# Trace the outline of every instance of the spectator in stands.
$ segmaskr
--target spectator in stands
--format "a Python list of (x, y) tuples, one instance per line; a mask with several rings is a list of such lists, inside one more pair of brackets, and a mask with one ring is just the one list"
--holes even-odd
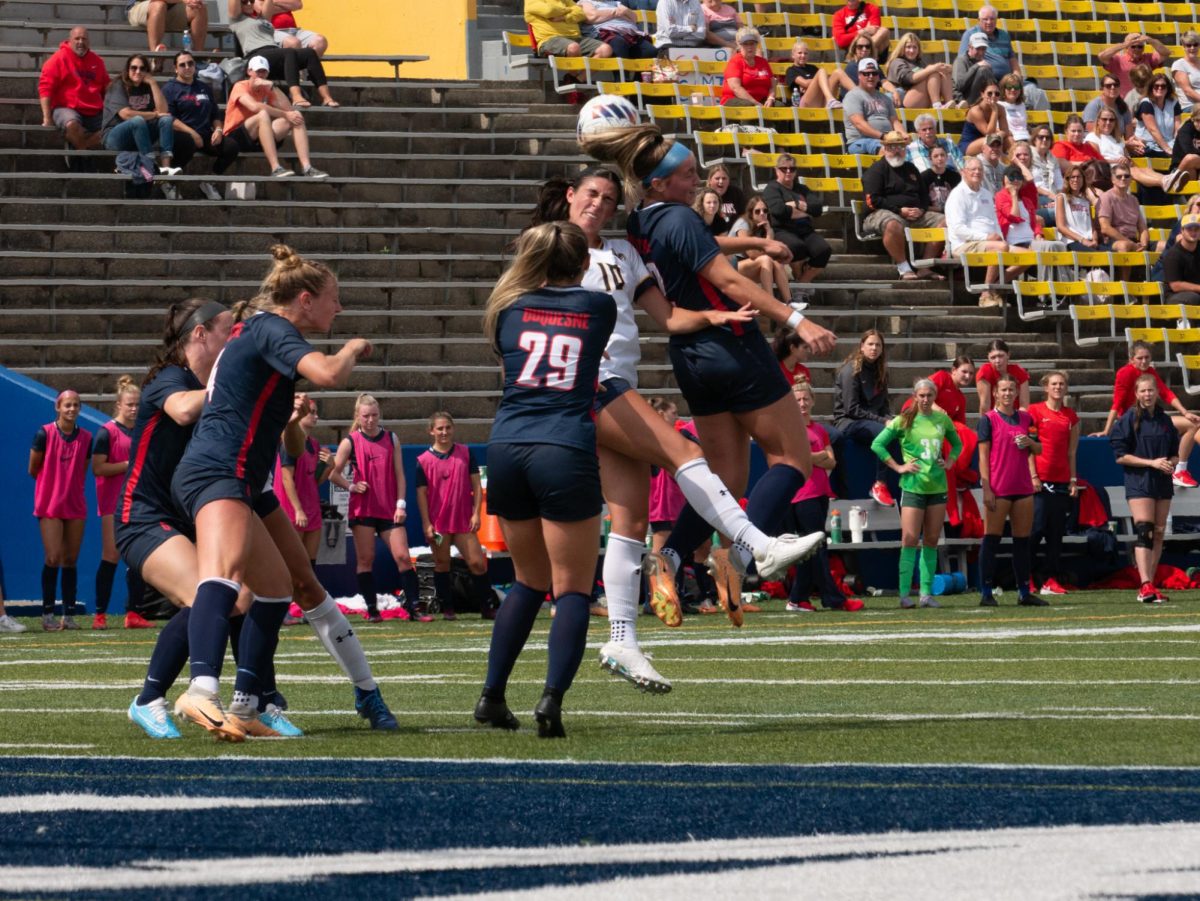
[(1164, 403), (1175, 411), (1172, 421), (1180, 437), (1179, 462), (1175, 468), (1173, 482), (1176, 487), (1189, 488), (1197, 487), (1197, 482), (1188, 471), (1187, 463), (1196, 440), (1197, 430), (1200, 425), (1200, 414), (1187, 410), (1177, 396), (1165, 385), (1152, 363), (1152, 348), (1146, 341), (1136, 340), (1129, 345), (1129, 363), (1116, 371), (1112, 406), (1102, 432), (1093, 433), (1093, 437), (1105, 437), (1110, 435), (1117, 420), (1137, 403), (1136, 383), (1144, 376), (1152, 376), (1157, 386), (1158, 396)]
[(1085, 142), (1086, 131), (1083, 121), (1077, 114), (1071, 114), (1066, 119), (1062, 140), (1055, 141), (1050, 151), (1058, 161), (1061, 168), (1065, 171), (1068, 166), (1073, 163), (1085, 163), (1090, 160), (1103, 160), (1097, 148)]
[[(1037, 193), (1031, 182), (1027, 181), (1021, 167), (1011, 163), (1004, 171), (1002, 188), (995, 196), (997, 217), (1004, 238), (1011, 248), (1029, 249), (1038, 252), (1064, 251), (1068, 248), (1063, 242), (1044, 240), (1042, 222), (1037, 213)], [(1047, 280), (1050, 269), (1039, 262), (1037, 276), (1039, 280)]]
[(709, 232), (714, 236), (728, 231), (729, 227), (727, 223), (722, 226), (720, 213), (721, 203), (720, 195), (714, 190), (710, 188), (702, 188), (697, 193), (692, 205), (693, 210), (700, 216)]
[(928, 378), (933, 382), (937, 389), (935, 400), (936, 407), (944, 412), (953, 422), (966, 424), (966, 399), (962, 389), (971, 385), (975, 375), (975, 367), (971, 356), (960, 355), (953, 360), (948, 369), (935, 371)]
[(1179, 102), (1184, 112), (1190, 112), (1195, 104), (1200, 101), (1200, 35), (1194, 30), (1190, 30), (1181, 36), (1181, 42), (1185, 52), (1185, 57), (1172, 64), (1171, 71), (1178, 90)]
[(1022, 606), (1048, 606), (1047, 602), (1031, 591), (1031, 552), (1029, 535), (1032, 527), (1034, 508), (1030, 457), (1042, 453), (1042, 445), (1033, 435), (1033, 423), (1029, 412), (1015, 407), (1017, 386), (1011, 375), (997, 379), (995, 408), (983, 411), (978, 428), (978, 460), (984, 500), (986, 533), (982, 542), (979, 564), (981, 588), (981, 606), (997, 606), (993, 592), (997, 554), (1006, 523), (1010, 524), (1012, 540), (1012, 567), (1018, 595), (1018, 604)]
[(38, 84), (43, 127), (58, 127), (70, 145), (77, 150), (97, 149), (102, 144), (104, 97), (110, 81), (101, 57), (91, 51), (87, 29), (79, 25), (71, 30), (69, 37), (43, 65)]
[(1023, 80), (1019, 74), (1011, 73), (999, 81), (1000, 98), (995, 102), (1005, 113), (1006, 129), (1014, 141), (1029, 141), (1028, 114), (1024, 93)]
[[(1151, 280), (1162, 281), (1162, 257), (1177, 241), (1182, 230), (1180, 221), (1176, 221), (1167, 237), (1156, 242), (1155, 250), (1160, 254), (1159, 259), (1152, 268), (1150, 274)], [(1185, 217), (1189, 214), (1200, 214), (1200, 194), (1193, 194), (1189, 198), (1182, 211), (1182, 216)]]
[(986, 55), (989, 44), (986, 34), (975, 34), (968, 40), (966, 48), (960, 52), (953, 65), (952, 72), (953, 96), (960, 108), (966, 108), (989, 85), (997, 81)]
[(1175, 98), (1174, 84), (1163, 74), (1155, 74), (1149, 85), (1149, 95), (1136, 107), (1135, 136), (1143, 143), (1145, 156), (1152, 158), (1166, 158), (1171, 156), (1176, 131), (1183, 112), (1181, 105)]
[(928, 198), (928, 210), (944, 214), (947, 199), (950, 193), (961, 181), (960, 173), (948, 167), (949, 155), (945, 148), (937, 146), (930, 153), (930, 168), (919, 174), (921, 192)]
[(1176, 243), (1162, 256), (1164, 293), (1168, 304), (1200, 304), (1200, 215), (1194, 214), (1182, 216), (1180, 233)]
[(638, 23), (637, 13), (619, 0), (580, 0), (579, 5), (586, 17), (586, 25), (581, 28), (581, 33), (604, 42), (611, 48), (612, 56), (621, 58), (642, 59), (653, 58), (658, 54), (651, 37), (642, 31)]
[(861, 36), (869, 40), (872, 46), (872, 56), (881, 59), (886, 57), (890, 39), (890, 31), (881, 25), (881, 11), (878, 7), (864, 0), (846, 0), (846, 5), (832, 16), (832, 37), (837, 47), (845, 51), (857, 37)]
[[(196, 61), (191, 53), (183, 51), (176, 55), (174, 62), (175, 78), (161, 88), (169, 112), (173, 118), (176, 137), (174, 162), (184, 169), (197, 152), (216, 158), (212, 168), (215, 175), (223, 175), (240, 153), (236, 143), (224, 140), (223, 122), (220, 116), (219, 106), (207, 84), (196, 78)], [(221, 194), (211, 182), (204, 181), (199, 186), (204, 196), (211, 200), (221, 200)]]
[[(942, 228), (946, 222), (943, 214), (928, 211), (928, 195), (920, 188), (920, 175), (915, 166), (906, 159), (908, 137), (900, 132), (889, 132), (883, 136), (883, 155), (867, 169), (863, 176), (863, 184), (868, 212), (863, 222), (866, 231), (881, 234), (884, 245), (902, 280), (914, 280), (922, 277), (907, 259), (906, 228)], [(925, 245), (923, 259), (934, 259), (941, 256), (943, 242), (930, 242)], [(926, 267), (925, 276), (944, 281), (943, 276)]]
[[(717, 39), (710, 39), (705, 18), (700, 0), (659, 0), (656, 9), (656, 25), (655, 44), (659, 50), (668, 47), (699, 47), (711, 43), (716, 43)], [(570, 7), (570, 0), (549, 0), (549, 2), (562, 3)], [(547, 0), (534, 0), (534, 2), (547, 2)]]
[[(158, 165), (160, 174), (177, 175), (181, 169), (172, 165), (174, 153), (174, 119), (167, 111), (166, 100), (149, 72), (149, 59), (140, 53), (129, 56), (119, 78), (112, 82), (105, 96), (103, 142), (104, 148), (117, 152), (135, 151), (144, 156), (151, 156), (155, 142), (159, 148)], [(177, 194), (173, 186), (163, 185), (168, 199), (177, 199)]]
[(1048, 125), (1039, 125), (1034, 128), (1031, 135), (1031, 156), (1030, 169), (1039, 191), (1044, 196), (1046, 191), (1056, 194), (1061, 189), (1063, 172), (1058, 160), (1052, 153), (1053, 133)]
[(785, 327), (776, 331), (772, 344), (773, 351), (789, 384), (793, 385), (798, 381), (802, 380), (811, 382), (811, 374), (804, 362), (809, 356), (808, 344), (793, 330)]
[(1110, 245), (1101, 241), (1095, 224), (1092, 205), (1087, 195), (1083, 168), (1077, 164), (1072, 164), (1067, 173), (1061, 191), (1056, 195), (1055, 214), (1055, 225), (1059, 236), (1067, 242), (1067, 249), (1073, 251), (1111, 251)]
[(980, 367), (975, 376), (980, 416), (995, 407), (997, 384), (1002, 377), (1014, 379), (1016, 387), (1015, 408), (1029, 408), (1030, 401), (1029, 374), (1024, 368), (1011, 362), (1010, 349), (1004, 339), (993, 339), (987, 346), (987, 362)]
[(1140, 603), (1155, 604), (1168, 600), (1154, 585), (1176, 480), (1171, 472), (1184, 458), (1180, 438), (1160, 400), (1159, 380), (1147, 373), (1138, 377), (1134, 387), (1136, 401), (1118, 420), (1109, 437), (1116, 463), (1124, 468), (1125, 492), (1134, 526), (1134, 557), (1141, 585), (1137, 598)]
[[(876, 329), (869, 329), (861, 335), (859, 347), (846, 360), (835, 376), (833, 402), (834, 423), (844, 436), (865, 448), (869, 448), (891, 417), (888, 390), (887, 356), (884, 335)], [(876, 479), (870, 491), (871, 499), (884, 506), (894, 506), (894, 500), (887, 484), (888, 468), (882, 460), (876, 459)]]
[[(1112, 249), (1117, 252), (1141, 252), (1149, 247), (1149, 232), (1147, 222), (1136, 196), (1130, 192), (1131, 180), (1130, 166), (1126, 163), (1119, 163), (1112, 166), (1113, 187), (1101, 195), (1096, 209), (1101, 235), (1112, 244)], [(1119, 280), (1128, 280), (1130, 267), (1118, 267), (1117, 271)]]
[(783, 243), (792, 254), (792, 268), (797, 282), (804, 284), (814, 281), (827, 265), (832, 255), (832, 249), (822, 236), (816, 233), (811, 221), (825, 212), (820, 195), (797, 182), (795, 158), (785, 152), (779, 156), (775, 169), (775, 179), (764, 187), (763, 191), (777, 239)]
[[(189, 31), (195, 52), (203, 52), (206, 43), (208, 26), (208, 12), (205, 0), (130, 0), (126, 12), (127, 20), (130, 26), (145, 30), (147, 37), (147, 48), (154, 53), (169, 49), (163, 41), (168, 32), (178, 34), (185, 30)], [(154, 72), (161, 69), (160, 61), (156, 60)]]
[(718, 162), (709, 168), (705, 186), (712, 189), (722, 198), (719, 216), (724, 228), (717, 234), (722, 234), (728, 231), (733, 222), (741, 215), (746, 205), (746, 200), (742, 191), (733, 181), (728, 167), (723, 163)]
[(964, 156), (970, 156), (982, 153), (991, 139), (995, 137), (1000, 137), (999, 146), (1004, 147), (1011, 141), (1005, 112), (999, 101), (1001, 94), (997, 84), (989, 84), (980, 93), (966, 114), (958, 147)]
[(742, 26), (743, 22), (736, 8), (720, 0), (702, 0), (702, 9), (708, 31), (710, 43), (716, 46), (722, 46), (732, 49), (736, 47), (735, 37), (737, 32)]
[(1148, 65), (1140, 64), (1130, 71), (1130, 80), (1132, 87), (1125, 93), (1124, 100), (1126, 105), (1131, 111), (1135, 111), (1140, 104), (1149, 94), (1149, 84), (1154, 75), (1154, 71)]
[(760, 33), (755, 28), (741, 28), (735, 36), (739, 51), (731, 57), (724, 70), (721, 105), (772, 107), (775, 102), (774, 86), (775, 80), (769, 61), (758, 52), (762, 42)]
[[(1119, 93), (1119, 81), (1113, 75), (1105, 75), (1101, 81), (1101, 93), (1087, 103), (1082, 115), (1086, 128), (1091, 131), (1095, 131), (1095, 123), (1101, 111), (1105, 109), (1111, 110), (1119, 120), (1116, 134), (1128, 142), (1133, 139), (1134, 123), (1133, 112)], [(1134, 157), (1140, 155), (1140, 141), (1138, 150), (1133, 153)]]
[[(1177, 130), (1173, 144), (1170, 168), (1175, 173), (1186, 173), (1192, 178), (1200, 178), (1200, 130), (1190, 116)], [(1182, 188), (1182, 181), (1177, 189)]]
[(940, 147), (945, 151), (947, 158), (947, 165), (956, 172), (961, 169), (964, 157), (958, 146), (947, 137), (939, 137), (937, 133), (937, 119), (929, 113), (922, 113), (916, 119), (914, 125), (916, 134), (908, 148), (907, 159), (916, 166), (918, 172), (924, 172), (931, 167), (931, 154), (934, 149)]
[[(1106, 162), (1113, 163), (1123, 163), (1130, 164), (1126, 143), (1120, 136), (1118, 113), (1105, 107), (1099, 114), (1096, 120), (1095, 130), (1085, 137), (1085, 142), (1094, 145)], [(1147, 167), (1131, 167), (1131, 172), (1134, 181), (1143, 186), (1159, 188), (1168, 193), (1178, 193), (1194, 175), (1186, 169), (1180, 169), (1164, 174)], [(1200, 165), (1200, 156), (1195, 162)]]
[[(320, 57), (328, 51), (328, 42), (325, 36), (298, 26), (293, 14), (303, 9), (303, 0), (274, 0), (274, 8), (278, 11), (270, 18), (276, 43), (286, 49), (310, 49)], [(263, 0), (257, 0), (256, 11), (262, 14), (259, 8)]]
[[(850, 48), (845, 66), (839, 70), (835, 69), (827, 75), (830, 100), (826, 105), (831, 108), (837, 108), (843, 104), (835, 99), (839, 93), (844, 95), (859, 87), (859, 63), (871, 57), (872, 48), (868, 38), (856, 38)], [(879, 90), (890, 95), (897, 106), (902, 102), (902, 94), (897, 87), (884, 80), (877, 86)]]
[(881, 76), (880, 68), (873, 58), (865, 58), (858, 63), (859, 86), (846, 94), (844, 100), (844, 131), (848, 152), (873, 155), (879, 152), (883, 135), (888, 131), (903, 132), (903, 128), (896, 113), (896, 106), (892, 98), (877, 89)]
[(327, 174), (311, 165), (307, 130), (302, 114), (292, 106), (270, 78), (268, 61), (260, 56), (254, 56), (248, 63), (248, 78), (234, 85), (230, 93), (226, 107), (223, 141), (232, 141), (240, 152), (262, 151), (268, 163), (272, 177), (289, 177), (296, 173), (280, 163), (277, 148), (291, 133), (303, 176), (317, 179), (326, 178)]
[[(1041, 380), (1045, 398), (1043, 402), (1033, 404), (1028, 408), (1036, 434), (1042, 445), (1042, 453), (1031, 459), (1034, 494), (1034, 519), (1031, 557), (1035, 562), (1038, 543), (1044, 538), (1046, 547), (1045, 564), (1041, 569), (1040, 594), (1063, 595), (1068, 593), (1056, 577), (1061, 573), (1061, 551), (1068, 515), (1078, 494), (1076, 471), (1076, 455), (1080, 433), (1080, 421), (1075, 411), (1065, 403), (1068, 390), (1068, 379), (1065, 373), (1057, 370), (1046, 373)], [(1035, 564), (1032, 569), (1036, 575), (1039, 569)]]
[[(947, 236), (952, 254), (1003, 252), (1010, 250), (1001, 233), (995, 212), (993, 194), (984, 187), (983, 162), (977, 157), (971, 157), (964, 164), (962, 182), (951, 191), (946, 201), (945, 212)], [(981, 294), (978, 303), (981, 307), (1002, 306), (1004, 302), (1000, 296), (989, 289)], [(999, 269), (993, 265), (986, 268), (985, 281), (988, 285), (997, 283)], [(1024, 272), (1024, 267), (1011, 266), (1005, 272), (1011, 280)]]
[[(1155, 37), (1135, 32), (1126, 36), (1123, 41), (1107, 48), (1098, 54), (1096, 61), (1117, 79), (1120, 93), (1128, 92), (1133, 86), (1130, 75), (1133, 69), (1140, 65), (1145, 65), (1151, 70), (1159, 68), (1170, 56), (1168, 48)], [(1144, 48), (1148, 42), (1153, 48), (1148, 54)]]
[[(785, 265), (760, 249), (748, 249), (731, 255), (730, 260), (742, 275), (759, 283), (765, 292), (777, 297), (784, 303), (792, 302), (789, 273)], [(761, 194), (751, 194), (742, 214), (734, 223), (729, 231), (729, 238), (753, 237), (772, 241), (776, 239), (770, 223), (769, 210)], [(705, 194), (712, 189), (704, 189)]]
[(920, 37), (909, 31), (900, 38), (894, 56), (888, 65), (887, 80), (904, 91), (903, 106), (909, 109), (943, 108), (943, 101), (950, 104), (953, 91), (951, 80), (951, 66), (943, 62), (927, 63), (922, 58)]
[(959, 52), (960, 56), (966, 53), (973, 37), (978, 34), (984, 35), (988, 41), (986, 48), (986, 59), (992, 71), (994, 80), (998, 81), (1011, 72), (1019, 72), (1019, 65), (1017, 57), (1012, 48), (1011, 36), (1006, 30), (998, 27), (998, 11), (990, 5), (985, 5), (980, 8), (978, 15), (978, 24), (966, 30), (960, 42)]
[(272, 76), (285, 81), (292, 107), (301, 108), (311, 106), (299, 85), (299, 71), (305, 69), (324, 106), (335, 107), (340, 106), (331, 96), (320, 57), (312, 48), (282, 48), (276, 44), (271, 20), (278, 10), (273, 0), (228, 0), (229, 27), (240, 44), (243, 56), (265, 59), (269, 65)]
[(786, 71), (784, 80), (788, 93), (788, 100), (795, 106), (810, 108), (828, 107), (835, 102), (840, 107), (840, 102), (832, 101), (832, 91), (827, 74), (820, 67), (808, 62), (809, 48), (803, 40), (797, 40), (791, 51), (792, 64)]
[[(1045, 189), (1038, 183), (1033, 163), (1033, 150), (1028, 142), (1018, 141), (1011, 147), (1010, 162), (1019, 167), (1025, 182), (1024, 189), (1033, 201), (1043, 225), (1054, 226), (1054, 210), (1055, 192)], [(1053, 170), (1058, 171), (1056, 163)]]

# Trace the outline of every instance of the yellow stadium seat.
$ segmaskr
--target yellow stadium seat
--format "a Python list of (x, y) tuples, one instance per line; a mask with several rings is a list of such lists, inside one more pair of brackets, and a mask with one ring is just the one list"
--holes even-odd
[[(1107, 304), (1099, 305), (1073, 304), (1070, 308), (1070, 314), (1073, 322), (1074, 338), (1077, 345), (1082, 346), (1094, 346), (1104, 340), (1116, 340), (1115, 329), (1112, 316), (1113, 305)], [(1102, 323), (1108, 324), (1108, 334), (1102, 335), (1083, 335), (1080, 328), (1087, 323)]]
[(1200, 384), (1193, 384), (1192, 380), (1200, 371), (1200, 354), (1186, 354), (1178, 353), (1175, 358), (1182, 373), (1184, 391), (1190, 395), (1200, 394)]
[(1013, 286), (1016, 297), (1017, 311), (1021, 320), (1028, 321), (1044, 318), (1048, 311), (1042, 306), (1042, 302), (1047, 299), (1053, 302), (1053, 294), (1049, 282), (1043, 281), (1016, 281)]

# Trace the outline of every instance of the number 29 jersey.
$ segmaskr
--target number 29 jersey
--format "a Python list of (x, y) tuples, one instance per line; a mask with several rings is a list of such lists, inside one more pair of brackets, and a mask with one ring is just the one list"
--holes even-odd
[(596, 435), (592, 409), (596, 394), (600, 364), (617, 316), (616, 303), (610, 295), (577, 287), (547, 287), (525, 294), (498, 316), (496, 348), (502, 359), (504, 378), (503, 392), (489, 439), (490, 443), (529, 444), (555, 444), (595, 453)]

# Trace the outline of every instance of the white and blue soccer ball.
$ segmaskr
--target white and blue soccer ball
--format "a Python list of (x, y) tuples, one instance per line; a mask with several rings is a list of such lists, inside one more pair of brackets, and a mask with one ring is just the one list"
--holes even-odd
[(636, 106), (624, 98), (616, 95), (598, 95), (585, 103), (580, 111), (577, 122), (577, 139), (581, 140), (586, 136), (610, 129), (634, 127), (641, 124), (640, 114)]

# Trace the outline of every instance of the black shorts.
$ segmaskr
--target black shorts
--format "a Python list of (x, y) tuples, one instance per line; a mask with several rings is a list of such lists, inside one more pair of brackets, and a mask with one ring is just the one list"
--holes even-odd
[(561, 445), (541, 444), (525, 445), (498, 443), (489, 445), (487, 454), (488, 474), (487, 510), (490, 514), (514, 521), (542, 518), (553, 521), (570, 522), (585, 520), (598, 515), (603, 505), (597, 456), (593, 453)]
[(165, 517), (155, 522), (139, 522), (123, 523), (118, 521), (116, 525), (116, 546), (127, 567), (140, 575), (145, 561), (162, 545), (175, 536), (179, 535), (194, 543), (195, 538), (194, 529), (172, 517)]
[(674, 526), (674, 521), (670, 520), (655, 520), (650, 522), (650, 530), (654, 533), (669, 532), (673, 530)]
[(378, 534), (382, 534), (400, 526), (392, 520), (379, 517), (354, 517), (349, 520), (349, 524), (352, 529), (358, 527), (367, 527), (371, 528)]
[(1014, 494), (1012, 495), (997, 495), (997, 500), (1003, 500), (1012, 502), (1016, 502), (1024, 499), (1033, 497), (1033, 494)]
[(262, 492), (252, 505), (253, 512), (261, 519), (264, 519), (276, 510), (280, 508), (280, 503), (276, 495), (273, 490), (267, 490)]
[(255, 499), (247, 483), (231, 476), (221, 476), (215, 477), (210, 473), (177, 470), (171, 486), (173, 499), (184, 515), (194, 522), (201, 508), (212, 501), (228, 499), (237, 500), (250, 506), (254, 504)]
[(601, 381), (593, 407), (593, 416), (598, 415), (606, 406), (614, 401), (626, 392), (635, 390), (627, 380), (619, 377), (612, 377)]
[(243, 124), (224, 136), (224, 141), (229, 141), (236, 145), (240, 153), (258, 152), (262, 150), (261, 144), (251, 136)]
[(688, 341), (672, 340), (668, 347), (677, 382), (693, 416), (749, 412), (767, 407), (790, 393), (790, 387), (769, 345), (756, 326), (751, 325), (752, 332), (740, 338), (723, 329), (706, 329), (700, 339)]

